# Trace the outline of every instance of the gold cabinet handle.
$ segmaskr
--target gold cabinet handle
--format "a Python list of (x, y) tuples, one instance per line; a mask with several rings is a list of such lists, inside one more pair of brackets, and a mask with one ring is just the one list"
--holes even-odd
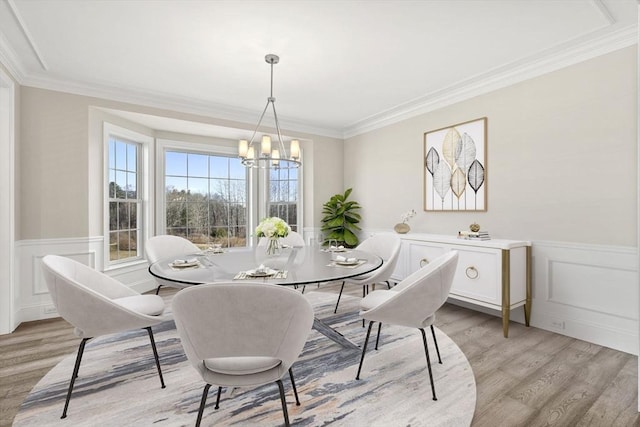
[(470, 266), (466, 268), (465, 273), (467, 277), (473, 280), (474, 279), (478, 278), (479, 274), (478, 270), (474, 266)]
[(429, 264), (429, 260), (426, 258), (422, 258), (424, 259), (421, 259), (419, 263), (420, 267), (421, 268), (428, 264)]

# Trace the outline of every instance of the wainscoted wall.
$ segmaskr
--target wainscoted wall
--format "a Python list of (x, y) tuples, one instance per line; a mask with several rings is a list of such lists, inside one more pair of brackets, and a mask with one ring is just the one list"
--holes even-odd
[[(42, 259), (45, 255), (54, 254), (68, 257), (101, 271), (104, 269), (103, 260), (104, 245), (102, 236), (96, 237), (31, 240), (24, 240), (16, 243), (16, 281), (19, 285), (20, 305), (14, 315), (16, 326), (22, 322), (44, 319), (58, 316), (50, 297), (42, 273), (41, 267)], [(154, 288), (155, 283), (147, 270), (148, 265), (145, 260), (114, 269), (107, 270), (106, 273), (140, 292), (146, 291)]]
[[(533, 299), (531, 325), (633, 354), (638, 354), (638, 319), (639, 307), (637, 257), (636, 248), (629, 247), (534, 241), (532, 246), (533, 268)], [(50, 299), (41, 271), (41, 258), (47, 254), (56, 254), (70, 257), (98, 269), (103, 270), (103, 237), (33, 240), (20, 241), (17, 245), (17, 281), (20, 285), (20, 306), (15, 318), (20, 322), (43, 319), (57, 316)], [(141, 292), (153, 289), (156, 284), (148, 272), (146, 261), (106, 271), (109, 275)], [(319, 232), (319, 228), (304, 228), (305, 239), (310, 243)], [(511, 314), (512, 321), (524, 323), (523, 309), (517, 308)], [(499, 312), (459, 302), (451, 302), (499, 316)], [(365, 230), (361, 236), (368, 236), (384, 230)]]
[[(639, 294), (638, 285), (637, 252), (635, 247), (610, 246), (541, 241), (532, 243), (532, 312), (531, 325), (540, 328), (637, 355), (639, 341), (638, 332)], [(499, 316), (500, 312), (457, 301), (449, 302)], [(511, 320), (524, 324), (524, 309), (518, 308), (511, 312)], [(399, 267), (394, 275), (399, 278), (412, 272), (403, 270), (410, 263), (399, 260)], [(400, 256), (407, 256), (409, 251), (404, 248)], [(362, 235), (376, 234), (370, 231)]]

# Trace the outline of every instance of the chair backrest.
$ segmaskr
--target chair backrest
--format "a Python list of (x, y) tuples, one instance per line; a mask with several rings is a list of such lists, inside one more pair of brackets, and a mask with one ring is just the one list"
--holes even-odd
[(399, 283), (393, 288), (394, 296), (376, 307), (366, 312), (380, 321), (412, 327), (425, 327), (424, 321), (433, 315), (447, 300), (456, 270), (458, 255), (457, 251), (450, 251), (434, 260), (409, 276)]
[[(294, 231), (290, 231), (286, 237), (280, 239), (281, 244), (293, 247), (302, 247), (306, 246), (304, 239), (301, 234)], [(258, 242), (258, 246), (266, 246), (268, 239), (265, 237), (261, 237)]]
[(200, 248), (198, 247), (190, 241), (180, 236), (166, 235), (159, 235), (150, 238), (146, 241), (145, 248), (145, 254), (147, 261), (151, 264), (161, 259), (182, 256), (195, 253), (200, 252)]
[(91, 337), (138, 327), (144, 327), (153, 324), (148, 322), (151, 317), (130, 311), (111, 300), (135, 296), (140, 294), (103, 273), (70, 258), (54, 255), (47, 255), (42, 259), (43, 275), (54, 305), (61, 317), (76, 327), (76, 334), (81, 337)]
[(204, 359), (223, 357), (244, 357), (259, 356), (272, 357), (282, 360), (284, 370), (288, 369), (297, 358), (304, 346), (313, 323), (313, 310), (309, 303), (301, 293), (287, 287), (263, 283), (234, 283), (215, 283), (190, 287), (180, 291), (173, 297), (172, 306), (177, 329), (187, 356), (194, 367), (199, 371)]
[(383, 264), (379, 269), (374, 271), (368, 278), (373, 281), (383, 282), (389, 279), (393, 273), (397, 264), (399, 258), (401, 247), (401, 240), (397, 235), (389, 233), (383, 233), (374, 235), (360, 243), (356, 249), (376, 254), (383, 259)]

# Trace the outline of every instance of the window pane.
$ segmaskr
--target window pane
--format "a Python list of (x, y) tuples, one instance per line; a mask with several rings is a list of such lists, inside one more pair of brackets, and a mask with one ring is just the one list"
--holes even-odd
[(229, 177), (233, 179), (238, 179), (246, 182), (247, 172), (247, 168), (241, 163), (240, 159), (236, 158), (229, 158)]
[(137, 177), (136, 173), (127, 173), (127, 193), (126, 198), (129, 199), (136, 199), (137, 197)]
[(118, 141), (115, 144), (115, 169), (126, 170), (126, 143)]
[(109, 205), (109, 230), (117, 230), (118, 228), (118, 203), (116, 202), (110, 202)]
[(166, 227), (186, 227), (186, 217), (187, 219), (186, 203), (183, 201), (176, 202), (168, 202), (166, 205)]
[(118, 203), (118, 230), (126, 230), (130, 229), (129, 220), (129, 203)]
[(211, 156), (209, 159), (211, 168), (210, 177), (215, 178), (224, 178), (226, 179), (229, 175), (229, 159), (224, 157)]
[(136, 146), (132, 144), (127, 144), (127, 170), (131, 172), (136, 172), (137, 170), (137, 157)]
[(129, 216), (130, 228), (133, 229), (137, 229), (138, 219), (138, 203), (130, 203), (130, 211)]
[(193, 195), (197, 194), (204, 198), (208, 197), (209, 191), (209, 180), (205, 178), (188, 178), (188, 188), (189, 192)]
[(124, 199), (126, 196), (125, 197), (125, 192), (127, 185), (127, 176), (126, 172), (118, 170), (116, 172), (116, 198), (120, 198)]
[(208, 177), (208, 160), (206, 155), (196, 154), (188, 154), (188, 175), (191, 177)]
[(182, 176), (187, 176), (187, 154), (185, 153), (172, 152), (168, 151), (165, 156), (165, 175)]
[(167, 193), (172, 192), (176, 192), (178, 193), (182, 192), (183, 198), (186, 194), (186, 190), (188, 189), (187, 182), (187, 178), (173, 177), (165, 177), (165, 190)]

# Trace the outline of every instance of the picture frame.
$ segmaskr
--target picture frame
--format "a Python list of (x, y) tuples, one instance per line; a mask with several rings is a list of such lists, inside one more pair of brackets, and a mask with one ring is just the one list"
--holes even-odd
[(424, 183), (424, 210), (430, 212), (478, 212), (487, 211), (487, 116), (477, 119), (430, 131), (424, 133), (423, 177)]

